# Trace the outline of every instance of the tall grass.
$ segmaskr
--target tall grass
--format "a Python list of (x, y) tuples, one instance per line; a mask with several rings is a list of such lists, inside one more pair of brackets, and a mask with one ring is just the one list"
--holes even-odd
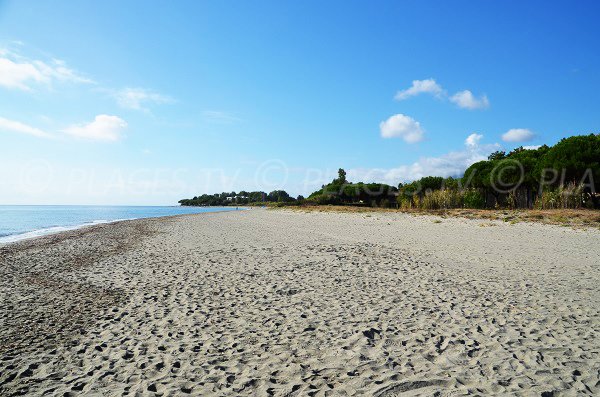
[(461, 208), (483, 208), (485, 204), (484, 196), (478, 190), (472, 189), (459, 190), (449, 189), (430, 191), (422, 196), (417, 195), (409, 196), (398, 196), (398, 203), (401, 209), (410, 209), (431, 210)]
[[(485, 208), (485, 199), (483, 193), (477, 189), (466, 189), (462, 190), (452, 189), (445, 189), (441, 190), (429, 191), (424, 194), (418, 195), (400, 195), (397, 199), (400, 208), (405, 210), (409, 209), (428, 210), (453, 209), (460, 208), (478, 209)], [(541, 193), (536, 199), (534, 206), (535, 209), (577, 209), (589, 207), (593, 207), (591, 196), (584, 191), (584, 186), (572, 183), (567, 185), (554, 188), (548, 188)], [(515, 209), (519, 207), (519, 201), (516, 192), (509, 192), (506, 197), (506, 208)]]
[(576, 185), (575, 183), (571, 183), (565, 186), (560, 186), (557, 188), (544, 190), (540, 196), (536, 200), (534, 207), (537, 209), (576, 209), (583, 208), (587, 203), (591, 203), (591, 198), (588, 194), (584, 192), (584, 187), (581, 185)]

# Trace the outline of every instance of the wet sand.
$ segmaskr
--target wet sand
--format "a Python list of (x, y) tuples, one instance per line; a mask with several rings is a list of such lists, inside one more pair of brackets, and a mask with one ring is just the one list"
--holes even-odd
[(574, 230), (557, 226), (418, 216), (396, 213), (327, 213), (259, 209), (131, 221), (91, 227), (0, 247), (0, 395), (116, 396), (191, 395), (291, 396), (536, 395), (600, 394), (600, 229)]

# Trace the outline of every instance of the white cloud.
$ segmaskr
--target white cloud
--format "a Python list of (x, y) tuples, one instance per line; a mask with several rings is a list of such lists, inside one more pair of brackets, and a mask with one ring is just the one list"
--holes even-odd
[(395, 99), (399, 101), (418, 95), (422, 93), (427, 93), (433, 95), (437, 97), (441, 97), (444, 93), (442, 88), (434, 79), (430, 78), (425, 80), (413, 80), (412, 85), (410, 88), (396, 92)]
[(125, 88), (114, 93), (114, 96), (121, 107), (129, 109), (147, 111), (148, 109), (144, 107), (147, 104), (157, 104), (168, 103), (174, 101), (170, 97), (156, 93), (152, 91), (140, 88)]
[(89, 123), (80, 125), (75, 125), (67, 128), (63, 132), (75, 137), (84, 139), (102, 141), (118, 141), (122, 136), (122, 131), (127, 127), (127, 123), (122, 119), (116, 116), (106, 115), (97, 115), (93, 121)]
[(24, 90), (28, 90), (31, 88), (26, 84), (33, 82), (39, 83), (47, 81), (47, 78), (32, 64), (22, 63), (18, 63), (6, 58), (0, 58), (0, 85), (9, 88), (14, 88)]
[(502, 140), (506, 142), (525, 142), (530, 140), (534, 138), (535, 134), (528, 129), (518, 128), (516, 129), (511, 129), (502, 135)]
[(528, 150), (536, 150), (540, 148), (542, 146), (540, 145), (530, 145), (526, 146), (523, 146), (523, 149)]
[(26, 91), (30, 91), (37, 85), (43, 84), (48, 85), (55, 81), (81, 83), (92, 83), (92, 80), (85, 78), (75, 71), (67, 67), (65, 62), (57, 59), (53, 59), (47, 62), (36, 60), (31, 60), (3, 49), (0, 53), (0, 86), (12, 89), (18, 89)]
[(395, 99), (400, 101), (424, 93), (430, 94), (441, 99), (447, 99), (454, 103), (461, 108), (473, 110), (476, 109), (484, 109), (489, 107), (490, 103), (486, 95), (482, 95), (480, 98), (475, 97), (470, 90), (459, 91), (449, 98), (445, 90), (432, 78), (424, 80), (413, 80), (412, 86), (407, 89), (399, 91), (395, 94)]
[(483, 135), (475, 133), (474, 133), (470, 135), (465, 139), (465, 145), (468, 147), (477, 147), (480, 141), (483, 137)]
[(482, 95), (482, 96), (478, 98), (473, 95), (471, 91), (466, 90), (455, 93), (449, 100), (454, 103), (461, 108), (472, 110), (477, 109), (484, 109), (489, 107), (489, 101), (486, 95)]
[(16, 121), (0, 117), (0, 131), (4, 131), (15, 132), (34, 136), (44, 138), (52, 138), (52, 135), (38, 128)]
[(455, 176), (461, 176), (468, 167), (474, 163), (480, 161), (487, 159), (487, 155), (492, 152), (499, 149), (499, 144), (490, 144), (482, 145), (478, 143), (483, 137), (478, 134), (472, 134), (465, 141), (465, 148), (460, 151), (455, 151), (436, 157), (424, 157), (409, 165), (402, 165), (396, 168), (388, 169), (354, 169), (348, 170), (348, 177), (350, 180), (368, 182), (374, 181), (383, 182), (391, 185), (395, 185), (399, 182), (405, 182), (415, 180), (425, 176), (440, 176), (444, 177)]
[(388, 138), (399, 137), (408, 143), (415, 143), (421, 141), (424, 136), (424, 132), (419, 122), (408, 116), (401, 114), (396, 114), (387, 119), (388, 120), (380, 122), (380, 130), (382, 138)]

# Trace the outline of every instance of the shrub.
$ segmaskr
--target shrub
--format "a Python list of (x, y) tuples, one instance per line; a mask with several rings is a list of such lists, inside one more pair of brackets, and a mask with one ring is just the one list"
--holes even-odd
[(466, 208), (476, 209), (480, 209), (485, 207), (485, 199), (479, 190), (474, 189), (471, 189), (463, 191), (463, 207)]

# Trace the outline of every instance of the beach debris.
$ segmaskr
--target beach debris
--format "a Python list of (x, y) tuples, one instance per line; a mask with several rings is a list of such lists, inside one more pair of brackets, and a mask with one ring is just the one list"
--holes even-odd
[(375, 397), (390, 397), (399, 395), (400, 393), (404, 393), (419, 389), (433, 387), (438, 387), (443, 386), (448, 382), (444, 380), (424, 380), (422, 381), (411, 381), (392, 385), (384, 388), (375, 393)]
[(291, 296), (298, 294), (300, 291), (296, 289), (280, 289), (275, 292), (280, 295)]
[(381, 331), (377, 329), (373, 328), (371, 328), (368, 330), (363, 331), (363, 335), (367, 337), (370, 340), (374, 340), (377, 335), (378, 337), (381, 333)]

